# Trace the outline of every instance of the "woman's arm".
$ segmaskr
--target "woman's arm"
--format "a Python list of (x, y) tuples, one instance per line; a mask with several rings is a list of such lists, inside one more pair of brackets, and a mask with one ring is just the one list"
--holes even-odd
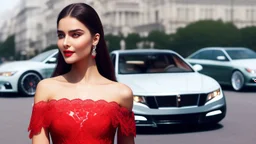
[(32, 144), (50, 144), (49, 134), (47, 129), (43, 128), (42, 128), (41, 132), (37, 135), (34, 135), (32, 139)]
[[(34, 104), (35, 104), (41, 101), (48, 101), (49, 91), (49, 81), (45, 79), (46, 80), (41, 80), (38, 84), (37, 86), (35, 95), (34, 100)], [(49, 133), (47, 128), (43, 128), (42, 126), (41, 132), (40, 132), (32, 137), (32, 144), (50, 144)]]
[[(130, 111), (132, 111), (133, 105), (133, 93), (131, 89), (125, 85), (122, 85), (122, 87), (120, 93), (120, 104), (121, 106), (126, 108)], [(123, 135), (120, 129), (118, 129), (117, 139), (117, 143), (120, 144), (135, 144), (134, 140), (134, 136), (133, 135), (129, 136)]]

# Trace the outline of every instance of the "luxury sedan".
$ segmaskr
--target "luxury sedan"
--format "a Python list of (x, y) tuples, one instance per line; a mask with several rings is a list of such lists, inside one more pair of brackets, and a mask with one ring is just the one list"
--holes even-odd
[(36, 56), (31, 59), (24, 61), (20, 61), (8, 62), (1, 65), (0, 66), (0, 93), (21, 93), (22, 95), (29, 96), (33, 96), (35, 93), (36, 87), (39, 81), (43, 79), (51, 76), (55, 67), (57, 58), (58, 50), (56, 49), (54, 50), (50, 50), (42, 53)]
[(245, 87), (249, 87), (256, 86), (256, 52), (250, 49), (246, 48), (230, 48), (214, 47), (210, 47), (208, 48), (204, 48), (199, 50), (192, 54), (185, 60), (189, 62), (189, 63), (193, 65), (198, 64), (202, 66), (203, 68), (204, 69), (199, 72), (201, 73), (209, 76), (213, 78), (218, 81), (221, 85), (228, 85), (232, 86), (235, 91), (237, 91), (241, 90)]
[(135, 115), (136, 126), (143, 126), (156, 127), (160, 125), (177, 124), (216, 124), (224, 118), (226, 114), (226, 102), (224, 94), (218, 82), (211, 77), (198, 73), (202, 68), (200, 65), (194, 65), (193, 67), (188, 63), (178, 54), (173, 51), (167, 50), (162, 50), (145, 49), (141, 50), (117, 50), (110, 53), (118, 81), (127, 85), (133, 90), (134, 98), (134, 104), (133, 111)]

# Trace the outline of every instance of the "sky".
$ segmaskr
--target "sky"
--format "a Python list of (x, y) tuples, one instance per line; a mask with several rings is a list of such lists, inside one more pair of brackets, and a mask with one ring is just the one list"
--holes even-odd
[(8, 13), (5, 13), (9, 11), (7, 10), (12, 10), (17, 4), (20, 0), (0, 0), (0, 7), (1, 5), (0, 12), (0, 28), (3, 23), (8, 17)]
[(7, 10), (12, 10), (10, 9), (14, 8), (15, 4), (16, 6), (17, 4), (20, 0), (1, 0), (0, 3), (1, 8), (0, 9), (0, 15), (2, 15), (4, 11), (5, 12)]

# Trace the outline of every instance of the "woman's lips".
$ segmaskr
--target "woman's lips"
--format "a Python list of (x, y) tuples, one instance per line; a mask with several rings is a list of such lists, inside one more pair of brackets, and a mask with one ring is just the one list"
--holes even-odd
[(67, 57), (73, 56), (71, 55), (75, 52), (74, 51), (66, 50), (64, 51), (62, 52), (64, 52), (64, 56)]

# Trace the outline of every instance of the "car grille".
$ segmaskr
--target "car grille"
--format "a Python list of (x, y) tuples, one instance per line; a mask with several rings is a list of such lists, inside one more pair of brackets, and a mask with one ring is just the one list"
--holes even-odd
[(145, 96), (146, 102), (150, 108), (154, 108), (169, 107), (179, 107), (196, 106), (202, 106), (205, 104), (206, 100), (207, 94), (190, 94), (186, 95), (182, 95), (178, 96), (174, 95), (166, 96)]
[(164, 122), (185, 122), (187, 121), (194, 122), (192, 121), (197, 122), (199, 120), (200, 116), (200, 114), (181, 114), (177, 115), (158, 115), (152, 116), (155, 122), (159, 123)]

